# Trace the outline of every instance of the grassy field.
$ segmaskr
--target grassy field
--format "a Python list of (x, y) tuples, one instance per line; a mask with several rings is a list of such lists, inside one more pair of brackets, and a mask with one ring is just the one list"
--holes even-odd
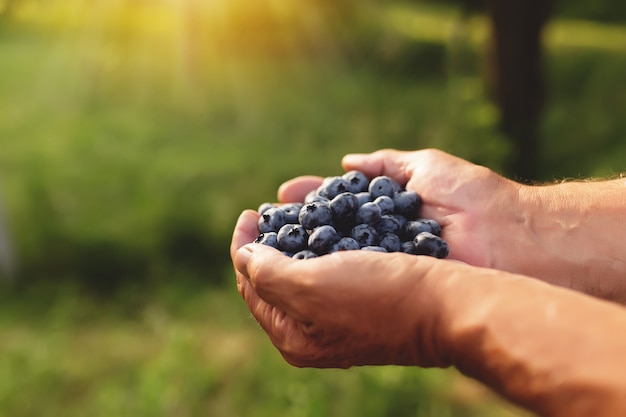
[(257, 417), (290, 416), (523, 416), (512, 407), (500, 402), (479, 386), (451, 371), (398, 368), (358, 368), (346, 371), (302, 369), (292, 368), (285, 363), (243, 308), (242, 302), (226, 289), (194, 293), (190, 290), (173, 295), (171, 287), (166, 294), (162, 294), (134, 309), (120, 311), (119, 303), (106, 305), (92, 303), (71, 288), (60, 291), (55, 300), (39, 299), (41, 306), (25, 306), (22, 300), (4, 298), (1, 320), (0, 358), (0, 409), (3, 415), (22, 416), (204, 416), (220, 417), (251, 416)]
[[(479, 17), (462, 22), (454, 9), (422, 5), (391, 5), (336, 17), (319, 2), (303, 2), (298, 9), (281, 0), (251, 3), (241, 0), (203, 4), (166, 0), (147, 2), (57, 0), (48, 2), (25, 1), (11, 21), (0, 22), (0, 192), (18, 255), (19, 285), (0, 290), (0, 414), (14, 417), (94, 415), (250, 417), (415, 416), (524, 416), (454, 370), (421, 370), (391, 367), (354, 369), (347, 371), (297, 369), (287, 366), (254, 323), (235, 291), (227, 248), (232, 226), (240, 210), (273, 199), (279, 183), (298, 174), (332, 175), (340, 172), (339, 158), (347, 152), (368, 152), (385, 146), (409, 150), (433, 145), (500, 171), (509, 146), (496, 129), (497, 112), (484, 96), (480, 74), (480, 57), (486, 22)], [(625, 168), (626, 59), (623, 27), (555, 19), (546, 35), (547, 73), (551, 93), (543, 130), (542, 177), (546, 178), (613, 175)], [(453, 27), (468, 31), (462, 42), (450, 35)]]

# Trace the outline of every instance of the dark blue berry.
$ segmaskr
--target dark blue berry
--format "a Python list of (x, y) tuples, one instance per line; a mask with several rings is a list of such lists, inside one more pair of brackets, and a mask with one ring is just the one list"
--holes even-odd
[(393, 197), (394, 193), (400, 190), (400, 186), (396, 181), (391, 178), (387, 176), (380, 176), (373, 178), (369, 185), (368, 190), (374, 199), (383, 195)]
[(320, 186), (317, 191), (318, 194), (331, 200), (338, 195), (345, 192), (349, 191), (349, 185), (348, 181), (339, 176), (325, 178)]
[(303, 205), (299, 214), (299, 222), (306, 230), (312, 230), (319, 226), (332, 224), (332, 213), (329, 202), (321, 201), (317, 201)]
[(361, 206), (366, 203), (368, 202), (372, 202), (374, 200), (369, 192), (365, 191), (363, 192), (355, 193), (355, 197), (357, 198), (359, 206)]
[(292, 258), (295, 259), (301, 260), (314, 258), (318, 257), (318, 255), (312, 251), (308, 249), (304, 249), (304, 250), (298, 252), (294, 254), (293, 254)]
[(286, 224), (286, 216), (284, 211), (276, 207), (267, 209), (259, 218), (258, 225), (259, 230), (261, 233), (274, 232), (278, 232), (279, 229)]
[(395, 193), (393, 197), (395, 208), (394, 210), (396, 213), (408, 215), (415, 215), (421, 206), (422, 201), (420, 196), (414, 191), (410, 190), (403, 190)]
[(386, 249), (380, 246), (373, 245), (371, 246), (366, 246), (360, 249), (363, 250), (373, 251), (380, 252), (384, 252), (384, 253), (388, 252)]
[(341, 237), (333, 227), (329, 225), (324, 225), (317, 228), (312, 232), (308, 238), (308, 248), (319, 255), (326, 254), (332, 249), (333, 245), (339, 241)]
[(299, 222), (298, 217), (299, 219), (299, 213), (303, 205), (302, 203), (288, 203), (280, 207), (285, 213), (286, 217), (285, 221), (288, 224), (295, 224)]
[(400, 239), (397, 234), (391, 233), (385, 233), (381, 239), (378, 246), (382, 247), (388, 251), (386, 252), (397, 252), (401, 251), (401, 245), (402, 243)]
[(319, 201), (327, 202), (330, 200), (327, 198), (322, 196), (317, 193), (317, 190), (312, 190), (306, 195), (304, 200), (304, 204), (306, 204)]
[(268, 210), (272, 208), (275, 208), (275, 205), (271, 203), (267, 202), (265, 202), (260, 205), (257, 211), (258, 211), (259, 214), (263, 214)]
[(411, 220), (407, 221), (403, 229), (403, 236), (405, 240), (410, 240), (414, 239), (417, 235), (423, 232), (427, 232), (432, 233), (439, 236), (441, 232), (441, 228), (437, 222), (431, 219), (418, 219), (416, 220)]
[(381, 214), (385, 215), (394, 213), (394, 202), (392, 198), (388, 196), (378, 196), (373, 202), (378, 205), (381, 209)]
[(348, 191), (356, 194), (360, 192), (367, 191), (369, 183), (368, 178), (362, 172), (355, 170), (346, 172), (342, 177), (348, 182)]
[(415, 246), (413, 241), (406, 241), (401, 243), (400, 253), (401, 252), (403, 252), (409, 254), (415, 255), (417, 254)]
[(387, 233), (400, 234), (402, 229), (400, 222), (398, 219), (391, 215), (383, 215), (375, 226), (376, 230), (381, 236)]
[(448, 244), (440, 237), (429, 232), (423, 232), (416, 236), (413, 242), (416, 254), (430, 256), (438, 258), (445, 258), (449, 252)]
[(308, 239), (308, 234), (302, 226), (298, 224), (286, 224), (281, 228), (277, 234), (277, 241), (280, 249), (287, 252), (296, 253), (306, 248)]
[(438, 222), (433, 219), (420, 219), (423, 221), (431, 225), (432, 231), (430, 232), (437, 236), (441, 236), (441, 232), (442, 232), (441, 226)]
[(360, 246), (358, 242), (354, 239), (350, 237), (342, 237), (338, 242), (334, 244), (330, 251), (331, 252), (343, 251), (354, 250), (359, 250)]
[(357, 224), (363, 223), (367, 224), (374, 225), (379, 222), (382, 216), (380, 207), (374, 202), (370, 202), (362, 205), (357, 211), (355, 220)]
[(254, 241), (254, 243), (258, 243), (266, 245), (274, 248), (279, 249), (279, 247), (277, 239), (277, 233), (275, 232), (268, 232), (264, 233), (261, 233)]
[(367, 224), (359, 224), (352, 229), (350, 236), (358, 242), (360, 247), (370, 246), (377, 245), (379, 240), (379, 236), (374, 227)]
[(358, 201), (355, 195), (349, 192), (345, 192), (338, 195), (330, 201), (330, 206), (332, 213), (332, 219), (335, 224), (349, 224), (351, 228), (354, 223), (355, 217), (358, 207)]
[(392, 216), (398, 220), (402, 229), (404, 228), (408, 220), (404, 215), (395, 213)]

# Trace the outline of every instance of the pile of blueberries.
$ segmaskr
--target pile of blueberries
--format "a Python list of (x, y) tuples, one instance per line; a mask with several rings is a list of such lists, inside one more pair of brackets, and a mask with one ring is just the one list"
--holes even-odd
[(441, 238), (441, 227), (435, 220), (416, 217), (423, 201), (415, 191), (403, 189), (398, 182), (387, 176), (377, 176), (370, 181), (362, 172), (354, 170), (339, 176), (325, 178), (320, 186), (308, 194), (303, 203), (290, 203), (279, 205), (264, 202), (258, 209), (260, 215), (258, 226), (260, 234), (254, 242), (271, 246), (296, 259), (307, 259), (339, 251), (354, 250), (367, 250), (383, 252), (399, 252), (445, 258), (449, 251), (447, 242)]

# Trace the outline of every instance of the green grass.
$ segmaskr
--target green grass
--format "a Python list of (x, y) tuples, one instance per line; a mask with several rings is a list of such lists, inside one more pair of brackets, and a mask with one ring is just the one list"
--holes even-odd
[[(451, 37), (450, 28), (461, 23), (454, 9), (421, 5), (391, 5), (382, 9), (366, 7), (346, 25), (337, 24), (318, 3), (258, 2), (210, 2), (190, 14), (177, 2), (163, 1), (125, 6), (123, 1), (58, 1), (25, 3), (12, 22), (1, 22), (0, 36), (0, 189), (19, 257), (21, 286), (0, 293), (0, 415), (23, 416), (87, 415), (180, 416), (492, 416), (524, 415), (452, 371), (365, 367), (347, 371), (296, 369), (287, 365), (251, 319), (235, 291), (227, 249), (232, 227), (240, 211), (274, 198), (280, 182), (300, 174), (332, 175), (340, 172), (340, 158), (347, 152), (369, 152), (385, 146), (407, 149), (435, 146), (501, 171), (510, 146), (496, 130), (497, 112), (484, 95), (478, 63), (486, 24), (480, 17), (465, 22), (469, 37), (463, 42)], [(623, 35), (623, 27), (557, 19), (547, 35), (547, 74), (551, 93), (543, 130), (542, 177), (609, 175), (624, 169), (626, 65), (615, 37)]]
[(0, 315), (0, 409), (5, 416), (111, 416), (290, 416), (454, 416), (458, 415), (493, 416), (524, 415), (495, 398), (475, 383), (461, 377), (451, 370), (424, 370), (396, 367), (369, 367), (346, 370), (297, 369), (286, 364), (249, 315), (234, 289), (203, 291), (188, 289), (177, 294), (160, 294), (143, 305), (120, 312), (120, 300), (116, 304), (96, 303), (69, 287), (56, 291), (54, 299), (37, 295), (32, 298), (46, 306), (46, 314), (23, 304), (23, 299), (3, 297), (3, 309), (13, 308), (13, 313)]

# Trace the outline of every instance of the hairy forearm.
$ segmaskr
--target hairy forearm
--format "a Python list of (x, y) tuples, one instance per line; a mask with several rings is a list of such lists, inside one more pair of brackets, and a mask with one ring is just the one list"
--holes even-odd
[(508, 399), (544, 416), (607, 416), (626, 415), (626, 311), (622, 306), (600, 300), (575, 292), (516, 275), (475, 268), (451, 268), (447, 280), (441, 281), (440, 301), (444, 312), (439, 320), (440, 344), (447, 357), (445, 361), (455, 366), (462, 372), (484, 383)]
[(509, 271), (537, 277), (545, 281), (581, 291), (592, 295), (626, 304), (626, 183), (622, 180), (599, 182), (568, 182), (547, 186), (521, 187), (519, 191), (519, 206), (516, 222), (510, 224), (518, 230), (507, 234), (508, 244), (498, 246)]

